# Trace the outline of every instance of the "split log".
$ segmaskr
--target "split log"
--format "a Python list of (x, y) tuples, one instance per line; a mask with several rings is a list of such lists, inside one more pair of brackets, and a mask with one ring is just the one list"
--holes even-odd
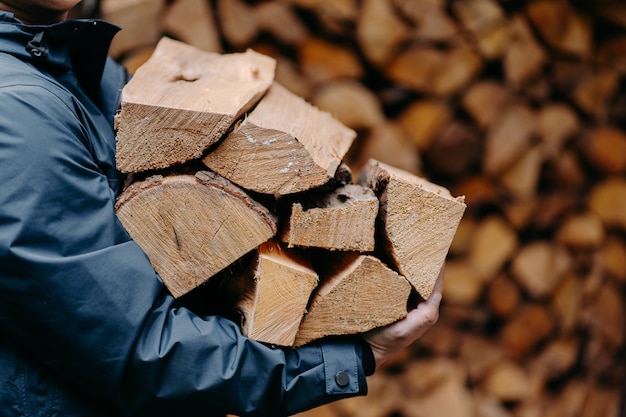
[(451, 95), (461, 90), (479, 73), (483, 66), (482, 60), (471, 48), (461, 46), (445, 51), (438, 50), (420, 45), (416, 45), (401, 52), (389, 65), (385, 67), (388, 78), (394, 82), (418, 92), (436, 95)]
[(243, 188), (265, 194), (284, 195), (305, 191), (325, 184), (333, 178), (340, 163), (355, 139), (356, 133), (343, 125), (327, 113), (321, 111), (288, 91), (275, 82), (265, 96), (250, 114), (208, 154), (202, 160), (206, 166)]
[(363, 4), (361, 9), (355, 34), (356, 38), (359, 43), (361, 49), (369, 62), (379, 67), (383, 67), (388, 62), (398, 53), (402, 44), (409, 36), (410, 28), (396, 13), (391, 2), (383, 2), (376, 0), (366, 0)]
[(620, 175), (626, 173), (626, 134), (621, 130), (611, 126), (601, 126), (587, 133), (580, 143), (579, 147), (587, 161), (600, 171), (604, 173)]
[(247, 277), (238, 294), (239, 301), (237, 307), (243, 316), (242, 333), (255, 340), (279, 346), (292, 346), (295, 342), (297, 333), (306, 310), (311, 294), (318, 283), (318, 274), (314, 271), (309, 259), (303, 253), (283, 248), (278, 242), (268, 241), (258, 248), (257, 255), (253, 270), (252, 277)]
[(121, 111), (116, 117), (117, 135), (117, 168), (123, 172), (137, 172), (165, 168), (199, 158), (207, 148), (218, 141), (237, 119), (257, 103), (273, 82), (275, 66), (273, 59), (250, 50), (240, 54), (222, 54), (207, 52), (168, 38), (162, 38), (150, 59), (136, 72), (134, 78), (123, 88)]
[(452, 118), (452, 112), (450, 106), (444, 102), (433, 100), (421, 100), (415, 102), (408, 106), (398, 118), (398, 119), (406, 129), (420, 151), (428, 149), (436, 136), (441, 130)]
[(100, 14), (103, 19), (117, 25), (123, 29), (114, 38), (109, 49), (109, 54), (113, 57), (118, 58), (125, 54), (138, 48), (150, 46), (156, 43), (161, 36), (163, 29), (163, 25), (160, 17), (165, 9), (165, 0), (103, 0), (100, 5)]
[(116, 214), (132, 238), (146, 252), (156, 271), (174, 296), (179, 297), (189, 292), (276, 234), (277, 230), (276, 219), (265, 207), (253, 200), (239, 188), (213, 173), (201, 171), (193, 175), (153, 176), (143, 181), (134, 183), (123, 192), (116, 204)]
[(536, 300), (551, 296), (558, 285), (572, 266), (572, 260), (568, 253), (563, 247), (544, 241), (535, 241), (521, 248), (512, 261), (511, 270), (520, 285)]
[[(329, 113), (344, 125), (355, 130), (369, 130), (383, 123), (385, 119), (379, 100), (372, 92), (363, 85), (355, 80), (348, 79), (329, 82), (317, 89), (310, 99), (312, 104), (321, 110)], [(356, 107), (355, 103), (360, 103)]]
[(296, 347), (326, 336), (362, 333), (394, 322), (406, 316), (411, 287), (405, 278), (399, 275), (374, 257), (350, 252), (346, 253), (336, 252), (332, 261), (328, 263), (328, 255), (324, 256), (327, 270), (320, 273), (320, 284), (312, 297), (309, 308), (302, 321), (295, 342)]
[(244, 48), (252, 42), (257, 37), (259, 30), (255, 15), (253, 11), (253, 7), (248, 5), (245, 1), (239, 0), (217, 0), (216, 8), (217, 16), (220, 22), (222, 35), (229, 44), (234, 48)]
[(291, 207), (291, 211), (285, 223), (285, 227), (281, 236), (283, 241), (291, 247), (295, 246), (304, 247), (315, 247), (333, 250), (340, 250), (364, 252), (372, 252), (375, 247), (375, 223), (378, 212), (379, 201), (372, 190), (355, 184), (346, 184), (333, 191), (305, 204), (301, 202), (295, 202)]
[(498, 123), (492, 127), (488, 133), (485, 143), (484, 158), (484, 171), (489, 174), (497, 175), (512, 165), (526, 151), (530, 148), (536, 127), (536, 116), (534, 112), (526, 106), (520, 104), (510, 108), (501, 117)]
[(607, 227), (616, 227), (626, 231), (626, 180), (622, 177), (614, 177), (608, 178), (597, 184), (591, 192), (589, 199), (589, 206), (602, 220)]
[(417, 176), (371, 159), (371, 161), (360, 171), (358, 182), (373, 189), (380, 201), (380, 215), (385, 250), (399, 273), (406, 277), (421, 296), (426, 299), (430, 296), (435, 282), (443, 265), (456, 230), (466, 208), (463, 197), (453, 198), (448, 190)]
[(592, 31), (589, 18), (581, 13), (576, 12), (570, 3), (565, 0), (537, 0), (529, 3), (526, 9), (530, 20), (543, 37), (548, 44), (559, 51), (576, 55), (582, 57), (586, 57), (590, 56), (592, 48)]
[(164, 29), (173, 36), (181, 41), (205, 51), (212, 52), (221, 52), (222, 48), (213, 10), (205, 0), (177, 0), (168, 8), (163, 20)]

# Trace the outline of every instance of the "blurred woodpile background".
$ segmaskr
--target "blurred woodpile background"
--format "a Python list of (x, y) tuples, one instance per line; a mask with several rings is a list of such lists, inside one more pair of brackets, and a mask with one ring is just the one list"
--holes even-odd
[(145, 60), (163, 35), (215, 52), (240, 52), (249, 48), (278, 59), (276, 81), (357, 131), (359, 136), (350, 153), (350, 164), (355, 172), (371, 157), (412, 172), (465, 196), (468, 207), (449, 254), (440, 322), (421, 340), (371, 379), (368, 397), (345, 400), (302, 414), (308, 417), (621, 417), (625, 374), (626, 202), (626, 3), (621, 0), (287, 0), (258, 1), (230, 0), (104, 0), (84, 3), (82, 13), (98, 16), (122, 26), (110, 53), (132, 71)]

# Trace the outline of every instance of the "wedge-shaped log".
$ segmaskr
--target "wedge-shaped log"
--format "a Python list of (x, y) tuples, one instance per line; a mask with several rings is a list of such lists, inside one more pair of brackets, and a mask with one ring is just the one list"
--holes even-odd
[(398, 272), (409, 280), (421, 297), (428, 298), (445, 260), (450, 246), (466, 207), (463, 197), (452, 197), (447, 189), (410, 173), (371, 159), (359, 174), (358, 182), (373, 189), (380, 200), (379, 218), (381, 223), (382, 239), (381, 244)]
[(276, 221), (268, 209), (252, 199), (240, 189), (216, 174), (206, 171), (200, 171), (193, 175), (152, 176), (141, 182), (135, 182), (124, 191), (116, 203), (117, 215), (132, 238), (146, 253), (155, 269), (173, 295), (179, 297), (192, 290), (235, 261), (276, 234)]
[(411, 291), (411, 286), (405, 278), (399, 275), (373, 256), (359, 254), (355, 252), (334, 252), (325, 258), (326, 271), (319, 270), (321, 282), (313, 296), (307, 313), (303, 318), (294, 346), (299, 346), (326, 336), (336, 335), (357, 334), (392, 323), (406, 316), (408, 299)]
[(290, 346), (294, 344), (297, 332), (307, 307), (311, 294), (318, 283), (318, 275), (312, 268), (310, 261), (303, 253), (282, 247), (280, 243), (270, 240), (259, 247), (253, 273), (242, 286), (241, 297), (238, 307), (244, 318), (242, 325), (243, 333), (254, 340), (282, 346)]
[(347, 184), (335, 189), (332, 193), (324, 194), (320, 198), (310, 202), (295, 202), (291, 207), (291, 212), (281, 236), (282, 240), (290, 246), (315, 247), (336, 250), (349, 250), (363, 252), (373, 251), (375, 247), (375, 223), (378, 212), (378, 199), (372, 190), (357, 184)]
[(332, 117), (329, 113), (321, 111), (289, 91), (278, 83), (274, 83), (267, 93), (251, 113), (213, 150), (204, 157), (203, 161), (206, 166), (243, 188), (265, 194), (284, 195), (305, 191), (324, 184), (332, 179), (339, 165), (356, 137), (356, 132), (348, 128)]
[(204, 51), (195, 47), (165, 37), (160, 40), (151, 58), (137, 70), (133, 78), (123, 89), (121, 109), (116, 118), (117, 134), (117, 168), (123, 172), (136, 172), (165, 168), (201, 157), (205, 150), (218, 141), (237, 119), (257, 103), (273, 82), (276, 63), (274, 59), (249, 50), (244, 53), (222, 54)]

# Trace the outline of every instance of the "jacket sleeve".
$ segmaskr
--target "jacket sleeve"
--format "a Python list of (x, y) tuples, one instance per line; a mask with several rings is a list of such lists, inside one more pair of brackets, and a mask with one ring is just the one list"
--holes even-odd
[(244, 416), (279, 416), (291, 414), (344, 397), (366, 394), (362, 338), (344, 338), (294, 349), (274, 349), (244, 337), (234, 323), (218, 316), (200, 317), (185, 308), (177, 308), (142, 250), (130, 239), (117, 219), (113, 207), (115, 195), (90, 154), (85, 126), (81, 124), (74, 108), (41, 86), (15, 86), (0, 88), (0, 172), (3, 176), (0, 191), (0, 324), (5, 332), (66, 378), (115, 404), (127, 415), (215, 415), (228, 413)]

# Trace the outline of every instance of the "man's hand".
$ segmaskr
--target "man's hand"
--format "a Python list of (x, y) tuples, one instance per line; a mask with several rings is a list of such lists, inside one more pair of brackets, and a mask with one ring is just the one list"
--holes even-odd
[(439, 307), (442, 295), (444, 268), (442, 268), (433, 290), (428, 300), (419, 303), (416, 308), (408, 312), (407, 316), (403, 319), (390, 325), (367, 332), (362, 335), (365, 340), (370, 346), (375, 359), (376, 369), (378, 369), (395, 355), (418, 339), (438, 321), (439, 313)]

